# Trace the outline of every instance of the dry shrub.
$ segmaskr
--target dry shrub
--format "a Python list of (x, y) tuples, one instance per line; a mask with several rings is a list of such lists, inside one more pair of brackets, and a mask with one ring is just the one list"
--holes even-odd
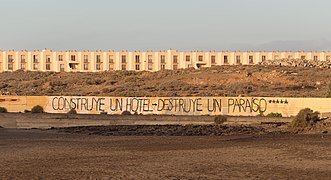
[(31, 109), (31, 113), (44, 113), (44, 110), (42, 106), (38, 105), (35, 106)]
[(331, 98), (331, 82), (328, 86), (327, 98)]
[(305, 128), (314, 126), (319, 120), (319, 115), (320, 113), (316, 111), (315, 112), (309, 108), (307, 108), (300, 110), (300, 111), (297, 115), (293, 120), (291, 123), (291, 126), (295, 128)]
[(217, 115), (219, 116), (215, 116), (214, 121), (215, 124), (224, 124), (222, 123), (227, 122), (227, 116), (221, 115)]
[(8, 112), (6, 108), (2, 107), (0, 107), (0, 113), (7, 113)]
[(283, 117), (281, 113), (275, 113), (271, 112), (273, 113), (269, 113), (266, 117)]
[(70, 112), (69, 110), (67, 114), (77, 114), (77, 111), (76, 110), (72, 108), (71, 110), (70, 108)]
[(87, 79), (85, 83), (89, 85), (100, 85), (104, 83), (105, 81), (105, 80), (98, 78), (89, 78), (91, 79)]
[(101, 111), (100, 114), (103, 115), (107, 115), (108, 114), (107, 111)]
[(131, 111), (123, 111), (121, 115), (133, 115), (129, 112)]

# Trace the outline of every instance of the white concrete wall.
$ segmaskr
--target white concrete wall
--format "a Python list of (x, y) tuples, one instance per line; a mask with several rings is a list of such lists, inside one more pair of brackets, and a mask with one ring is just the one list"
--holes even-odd
[(301, 109), (310, 108), (321, 113), (331, 113), (331, 98), (292, 98), (276, 97), (272, 98), (266, 97), (149, 97), (139, 97), (135, 98), (129, 97), (69, 97), (53, 96), (49, 97), (45, 96), (0, 96), (0, 107), (5, 107), (10, 112), (24, 112), (24, 110), (31, 110), (34, 106), (39, 105), (43, 107), (46, 112), (51, 113), (66, 113), (72, 108), (76, 109), (78, 113), (87, 114), (100, 114), (100, 112), (106, 112), (109, 114), (120, 114), (124, 111), (136, 112), (139, 114), (156, 114), (179, 115), (219, 115), (242, 116), (256, 116), (262, 113), (266, 115), (270, 113), (280, 113), (285, 117), (295, 116)]

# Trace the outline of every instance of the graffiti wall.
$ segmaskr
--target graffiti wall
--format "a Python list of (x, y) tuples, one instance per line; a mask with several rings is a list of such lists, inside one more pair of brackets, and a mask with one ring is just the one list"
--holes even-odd
[(221, 115), (244, 116), (255, 116), (261, 114), (267, 115), (272, 112), (276, 113), (281, 113), (285, 116), (294, 116), (302, 109), (308, 107), (321, 112), (331, 112), (331, 99), (323, 98), (279, 98), (257, 97), (90, 97), (48, 96), (50, 97), (43, 96), (39, 97), (33, 96), (26, 96), (22, 97), (12, 96), (0, 96), (0, 106), (7, 108), (8, 111), (13, 112), (24, 112), (24, 110), (30, 110), (33, 106), (38, 105), (42, 106), (47, 113), (66, 113), (71, 109), (75, 109), (78, 113), (87, 114), (99, 114), (102, 112), (106, 112), (109, 114), (120, 114), (124, 111), (128, 111), (132, 113), (143, 114), (157, 114), (180, 115)]

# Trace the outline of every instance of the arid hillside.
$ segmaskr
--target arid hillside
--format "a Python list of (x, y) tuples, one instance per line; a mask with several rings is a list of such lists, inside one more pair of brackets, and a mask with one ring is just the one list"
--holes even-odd
[(188, 69), (172, 71), (148, 72), (134, 72), (124, 71), (93, 73), (69, 73), (39, 72), (25, 72), (21, 71), (0, 73), (0, 93), (3, 95), (73, 95), (78, 96), (85, 95), (108, 96), (166, 96), (170, 97), (175, 96), (273, 96), (300, 97), (326, 97), (331, 79), (331, 69), (326, 69), (306, 67), (263, 66), (218, 66), (198, 70), (192, 69)]

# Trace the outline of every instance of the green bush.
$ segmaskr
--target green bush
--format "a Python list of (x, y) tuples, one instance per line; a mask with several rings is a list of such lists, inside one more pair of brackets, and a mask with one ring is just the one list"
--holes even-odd
[(31, 113), (44, 113), (44, 110), (42, 106), (38, 105), (35, 106), (31, 109)]
[(107, 111), (101, 111), (100, 114), (103, 115), (107, 115), (108, 114)]
[(331, 82), (328, 86), (327, 98), (331, 98)]
[(311, 127), (315, 125), (319, 120), (320, 119), (319, 116), (320, 113), (316, 111), (315, 112), (309, 108), (307, 108), (300, 110), (300, 111), (297, 115), (293, 120), (291, 123), (291, 126), (297, 128), (302, 128)]
[(215, 116), (214, 121), (215, 124), (224, 124), (222, 123), (227, 122), (227, 116), (221, 115), (217, 115), (219, 116)]
[(133, 115), (129, 112), (131, 111), (123, 111), (121, 115)]
[(269, 117), (283, 117), (281, 113), (272, 113), (274, 112), (270, 113), (266, 116)]
[(77, 112), (73, 107), (71, 110), (70, 108), (70, 112), (69, 110), (67, 114), (77, 114)]
[(6, 108), (2, 107), (0, 107), (0, 113), (7, 113), (8, 112)]

